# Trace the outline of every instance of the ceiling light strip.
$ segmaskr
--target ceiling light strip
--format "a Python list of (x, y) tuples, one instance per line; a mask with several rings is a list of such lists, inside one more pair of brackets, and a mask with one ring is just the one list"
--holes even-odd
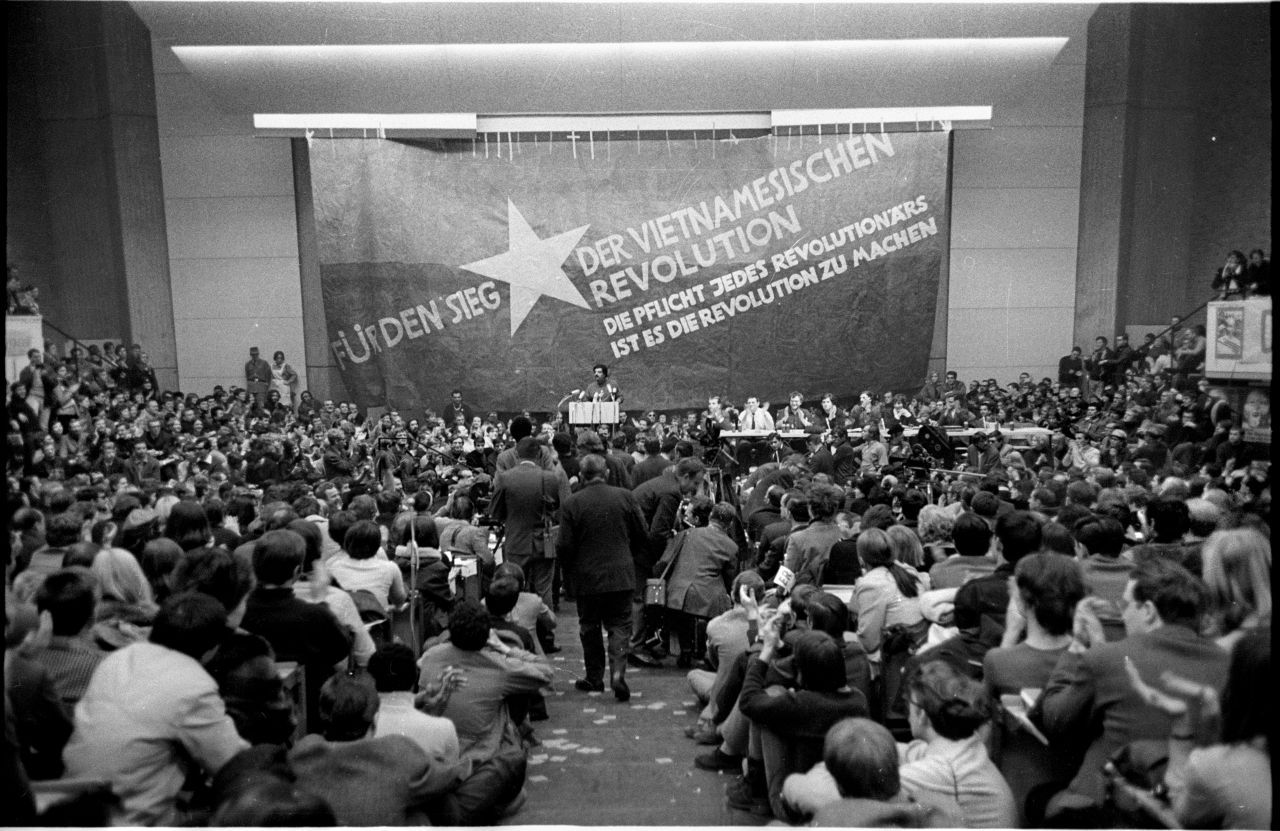
[(308, 131), (323, 137), (341, 138), (382, 136), (399, 137), (471, 138), (488, 133), (548, 133), (581, 131), (643, 133), (706, 130), (770, 133), (828, 125), (851, 130), (928, 131), (990, 127), (991, 106), (919, 107), (782, 110), (762, 112), (630, 113), (604, 114), (524, 114), (480, 115), (469, 113), (279, 113), (254, 115), (254, 129), (262, 136), (304, 136)]

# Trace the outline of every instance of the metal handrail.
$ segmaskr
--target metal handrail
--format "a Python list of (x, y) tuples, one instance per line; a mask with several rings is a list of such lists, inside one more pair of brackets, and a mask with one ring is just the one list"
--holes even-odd
[[(52, 321), (46, 316), (42, 318), (42, 323), (48, 326), (80, 348), (87, 354), (90, 346), (79, 340), (76, 336), (70, 334)], [(115, 360), (114, 356), (109, 357), (104, 355), (104, 358), (114, 364)]]
[[(1152, 345), (1158, 344), (1165, 335), (1177, 329), (1187, 325), (1187, 321), (1206, 308), (1209, 303), (1217, 299), (1216, 295), (1210, 297), (1195, 309), (1184, 315), (1180, 316), (1180, 321), (1177, 325), (1171, 324), (1157, 334), (1151, 344)], [(1142, 345), (1134, 348), (1135, 353), (1143, 352), (1149, 350), (1147, 343)]]

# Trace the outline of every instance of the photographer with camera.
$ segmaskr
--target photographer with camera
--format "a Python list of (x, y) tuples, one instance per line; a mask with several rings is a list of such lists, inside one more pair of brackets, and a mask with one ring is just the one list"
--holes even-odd
[(518, 461), (516, 465), (499, 473), (494, 483), (494, 493), (487, 513), (492, 519), (502, 523), (505, 530), (503, 546), (504, 561), (518, 564), (523, 570), (530, 588), (549, 606), (553, 606), (552, 586), (555, 563), (555, 538), (547, 529), (554, 528), (559, 508), (569, 496), (568, 483), (564, 478), (539, 464), (542, 447), (533, 436), (525, 436), (517, 442), (515, 450)]
[(819, 592), (795, 597), (772, 614), (766, 609), (760, 610), (760, 652), (749, 660), (737, 706), (749, 724), (749, 747), (759, 749), (759, 755), (749, 750), (746, 774), (725, 787), (729, 807), (764, 816), (772, 815), (783, 820), (793, 819), (782, 799), (782, 785), (788, 775), (807, 771), (821, 759), (823, 740), (828, 729), (843, 718), (868, 715), (868, 702), (863, 692), (849, 687), (845, 651), (840, 642), (829, 633), (806, 622), (801, 627), (791, 605), (796, 604), (806, 611), (823, 595)]

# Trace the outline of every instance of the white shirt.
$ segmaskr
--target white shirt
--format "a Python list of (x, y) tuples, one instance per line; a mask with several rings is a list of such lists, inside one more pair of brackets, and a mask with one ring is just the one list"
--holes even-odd
[(455, 726), (449, 719), (426, 714), (416, 709), (413, 702), (414, 696), (412, 692), (388, 692), (379, 694), (380, 706), (375, 721), (375, 736), (381, 736), (395, 734), (402, 735), (418, 744), (430, 756), (439, 756), (451, 763), (459, 759), (460, 747)]
[(402, 576), (397, 565), (385, 559), (373, 558), (358, 560), (344, 554), (335, 559), (330, 565), (331, 574), (346, 592), (353, 592), (361, 590), (370, 591), (379, 602), (385, 612), (393, 589), (397, 587), (396, 597), (403, 597), (405, 593)]
[(214, 774), (237, 753), (249, 746), (238, 734), (218, 692), (217, 684), (198, 662), (184, 654), (149, 642), (136, 643), (109, 654), (98, 666), (82, 699), (75, 707), (75, 731), (63, 751), (67, 777), (106, 778), (123, 804), (122, 825), (176, 825), (181, 818), (174, 803), (187, 775), (187, 766), (192, 758), (207, 774)]

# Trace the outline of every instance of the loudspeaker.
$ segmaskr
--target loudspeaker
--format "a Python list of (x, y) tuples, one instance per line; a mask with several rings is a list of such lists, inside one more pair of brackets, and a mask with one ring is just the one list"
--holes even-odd
[(916, 440), (931, 456), (940, 461), (943, 467), (951, 467), (954, 459), (954, 450), (949, 437), (943, 429), (933, 425), (923, 425), (919, 430)]

